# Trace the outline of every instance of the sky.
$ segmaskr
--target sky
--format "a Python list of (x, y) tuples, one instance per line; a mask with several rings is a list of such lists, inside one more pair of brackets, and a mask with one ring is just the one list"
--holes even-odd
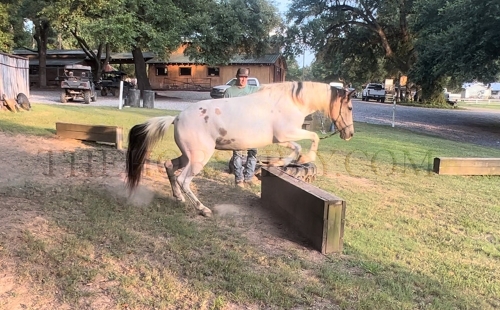
[[(305, 54), (299, 55), (295, 58), (297, 61), (299, 67), (302, 68), (304, 64), (304, 66), (309, 66), (314, 59), (314, 54), (310, 51), (306, 51)], [(280, 14), (284, 15), (288, 9), (288, 8), (292, 2), (291, 0), (275, 0), (271, 2), (274, 3), (279, 10)]]

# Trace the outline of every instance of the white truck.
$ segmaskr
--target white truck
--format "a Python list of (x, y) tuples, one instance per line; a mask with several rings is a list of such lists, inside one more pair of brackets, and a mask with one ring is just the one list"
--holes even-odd
[(384, 87), (383, 84), (377, 83), (370, 83), (363, 89), (362, 94), (362, 100), (364, 101), (368, 101), (371, 99), (384, 103), (385, 101), (386, 92)]

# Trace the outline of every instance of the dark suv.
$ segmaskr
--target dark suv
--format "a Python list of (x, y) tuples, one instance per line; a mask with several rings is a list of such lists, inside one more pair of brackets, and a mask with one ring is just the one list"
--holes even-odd
[(91, 70), (90, 66), (77, 65), (66, 65), (65, 67), (64, 76), (60, 77), (61, 81), (61, 97), (60, 99), (62, 103), (66, 103), (69, 100), (83, 99), (86, 104), (90, 104), (90, 101), (95, 102), (96, 100), (96, 96), (95, 87)]

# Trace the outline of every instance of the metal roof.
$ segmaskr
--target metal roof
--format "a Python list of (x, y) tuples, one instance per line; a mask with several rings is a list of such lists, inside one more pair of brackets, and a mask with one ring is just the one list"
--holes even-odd
[(500, 82), (493, 82), (495, 83), (491, 83), (490, 86), (492, 91), (500, 91)]
[[(67, 65), (72, 64), (77, 64), (81, 63), (84, 59), (47, 59), (46, 62), (46, 66), (51, 67), (58, 67)], [(37, 59), (30, 59), (29, 62), (29, 66), (34, 65), (38, 66), (39, 64), (39, 60)]]
[[(76, 58), (84, 59), (88, 59), (88, 58), (84, 51), (80, 49), (76, 50), (62, 50), (57, 49), (53, 50), (47, 50), (47, 56), (66, 56), (64, 57), (72, 56)], [(111, 60), (132, 60), (133, 56), (132, 53), (111, 53)], [(30, 55), (37, 56), (39, 53), (24, 49), (18, 49), (13, 51), (13, 55)], [(154, 58), (154, 53), (150, 52), (143, 52), (143, 57), (147, 60)], [(104, 59), (106, 56), (105, 52), (101, 55), (101, 59)]]
[[(230, 65), (239, 64), (272, 64), (276, 63), (280, 56), (280, 54), (270, 54), (255, 58), (251, 58), (245, 59), (245, 57), (241, 55), (238, 55), (232, 58), (229, 62)], [(145, 63), (152, 64), (175, 64), (179, 63), (188, 64), (206, 64), (203, 62), (196, 62), (188, 58), (190, 57), (183, 54), (173, 54), (167, 61), (157, 58), (153, 58)]]

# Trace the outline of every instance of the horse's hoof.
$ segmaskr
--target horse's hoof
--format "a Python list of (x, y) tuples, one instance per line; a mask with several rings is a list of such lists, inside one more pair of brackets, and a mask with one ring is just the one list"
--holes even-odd
[(211, 210), (207, 208), (205, 208), (199, 211), (201, 215), (203, 215), (205, 217), (212, 217), (213, 214)]
[(308, 158), (304, 156), (299, 156), (301, 157), (297, 160), (297, 164), (303, 165), (304, 164), (311, 162)]

